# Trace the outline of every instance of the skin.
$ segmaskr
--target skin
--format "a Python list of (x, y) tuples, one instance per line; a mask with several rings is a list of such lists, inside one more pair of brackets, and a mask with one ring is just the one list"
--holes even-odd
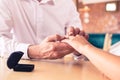
[(41, 44), (37, 45), (33, 45), (29, 46), (28, 50), (29, 56), (30, 58), (39, 59), (54, 59), (61, 58), (66, 55), (74, 51), (74, 49), (66, 43), (65, 42), (61, 42), (61, 39), (64, 39), (64, 37), (59, 35), (53, 35), (46, 38), (46, 39), (41, 42)]
[[(66, 36), (54, 35), (52, 35), (45, 38), (47, 39), (45, 39), (40, 43), (42, 44), (34, 45), (30, 45), (28, 48), (28, 54), (29, 58), (36, 59), (55, 59), (64, 57), (64, 56), (73, 52), (75, 52), (75, 50), (68, 44), (64, 42), (60, 42), (69, 36), (71, 35), (75, 35), (74, 36), (78, 34), (78, 35), (82, 35), (87, 37), (83, 31), (79, 31), (81, 30), (78, 28), (70, 27), (68, 28), (67, 28), (66, 32)], [(78, 55), (78, 54), (79, 53), (75, 54)]]
[[(71, 36), (81, 35), (85, 37), (85, 39), (89, 40), (87, 39), (89, 38), (88, 34), (87, 34), (83, 31), (78, 28), (70, 27), (72, 28), (69, 28), (65, 31), (67, 32), (66, 35), (67, 39), (70, 35)], [(78, 56), (79, 56), (83, 55), (81, 54), (77, 51), (75, 50), (73, 53)]]
[(116, 55), (111, 54), (108, 52), (104, 51), (101, 49), (95, 47), (88, 42), (83, 36), (78, 35), (74, 36), (69, 36), (69, 38), (62, 41), (65, 42), (72, 46), (74, 49), (80, 53), (81, 53), (87, 57), (93, 64), (94, 65), (102, 72), (112, 80), (120, 80), (120, 75), (119, 77), (120, 71), (120, 57), (118, 56), (114, 56)]

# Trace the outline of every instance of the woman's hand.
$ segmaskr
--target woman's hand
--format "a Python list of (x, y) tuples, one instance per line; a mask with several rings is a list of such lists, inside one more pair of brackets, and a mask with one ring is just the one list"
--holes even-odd
[(84, 49), (86, 45), (90, 45), (90, 44), (86, 39), (84, 36), (77, 35), (75, 36), (69, 36), (68, 39), (63, 40), (63, 42), (65, 42), (69, 44), (71, 46), (77, 51), (80, 53), (83, 53)]

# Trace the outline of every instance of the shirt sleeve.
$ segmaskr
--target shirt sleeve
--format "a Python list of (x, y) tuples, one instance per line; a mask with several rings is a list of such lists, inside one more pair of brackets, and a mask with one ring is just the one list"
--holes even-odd
[(7, 5), (7, 3), (8, 5), (7, 0), (0, 0), (0, 57), (1, 55), (6, 56), (7, 54), (7, 58), (12, 52), (16, 51), (20, 51), (24, 52), (23, 58), (28, 59), (27, 52), (28, 46), (31, 44), (20, 43), (14, 40), (13, 37), (12, 32), (11, 31), (13, 27), (13, 23), (14, 23), (12, 19), (11, 12), (10, 14), (9, 7)]
[(74, 0), (69, 0), (71, 1), (69, 7), (70, 5), (69, 12), (69, 17), (70, 15), (69, 20), (67, 26), (67, 27), (71, 27), (71, 26), (75, 27), (79, 27), (82, 31), (83, 29), (81, 22), (80, 15), (81, 14), (79, 14), (75, 5), (73, 1)]

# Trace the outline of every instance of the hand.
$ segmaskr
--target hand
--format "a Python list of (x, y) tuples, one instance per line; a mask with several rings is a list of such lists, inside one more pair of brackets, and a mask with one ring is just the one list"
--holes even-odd
[(86, 45), (90, 45), (90, 43), (86, 40), (84, 36), (77, 35), (75, 36), (69, 36), (68, 39), (63, 40), (63, 42), (65, 42), (72, 46), (74, 49), (80, 53), (83, 53), (84, 49)]
[[(67, 27), (69, 28), (66, 28), (66, 36), (69, 37), (67, 36), (72, 36), (81, 35), (85, 37), (85, 39), (89, 40), (87, 39), (89, 38), (88, 34), (87, 34), (83, 31), (78, 28), (71, 27)], [(81, 54), (79, 52), (75, 51), (72, 53), (77, 56), (81, 56)]]
[(43, 59), (54, 59), (61, 58), (70, 53), (74, 51), (74, 49), (66, 43), (65, 42), (61, 42), (61, 40), (62, 40), (65, 38), (59, 35), (53, 35), (46, 38), (46, 39), (41, 42), (41, 44), (37, 45), (30, 46), (28, 50), (28, 53), (30, 58)]

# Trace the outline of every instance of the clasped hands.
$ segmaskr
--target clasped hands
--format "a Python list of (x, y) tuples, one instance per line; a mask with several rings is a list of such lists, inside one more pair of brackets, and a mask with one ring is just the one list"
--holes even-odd
[(57, 35), (52, 35), (47, 37), (38, 45), (30, 45), (28, 48), (28, 54), (29, 58), (36, 59), (55, 59), (64, 57), (66, 55), (75, 51), (75, 49), (67, 43), (67, 41), (64, 42), (64, 40), (70, 36), (82, 35), (83, 36), (87, 39), (88, 39), (88, 35), (85, 34), (84, 31), (80, 31), (80, 29), (78, 28), (70, 27), (66, 29), (66, 34), (65, 36), (61, 36), (56, 34)]

